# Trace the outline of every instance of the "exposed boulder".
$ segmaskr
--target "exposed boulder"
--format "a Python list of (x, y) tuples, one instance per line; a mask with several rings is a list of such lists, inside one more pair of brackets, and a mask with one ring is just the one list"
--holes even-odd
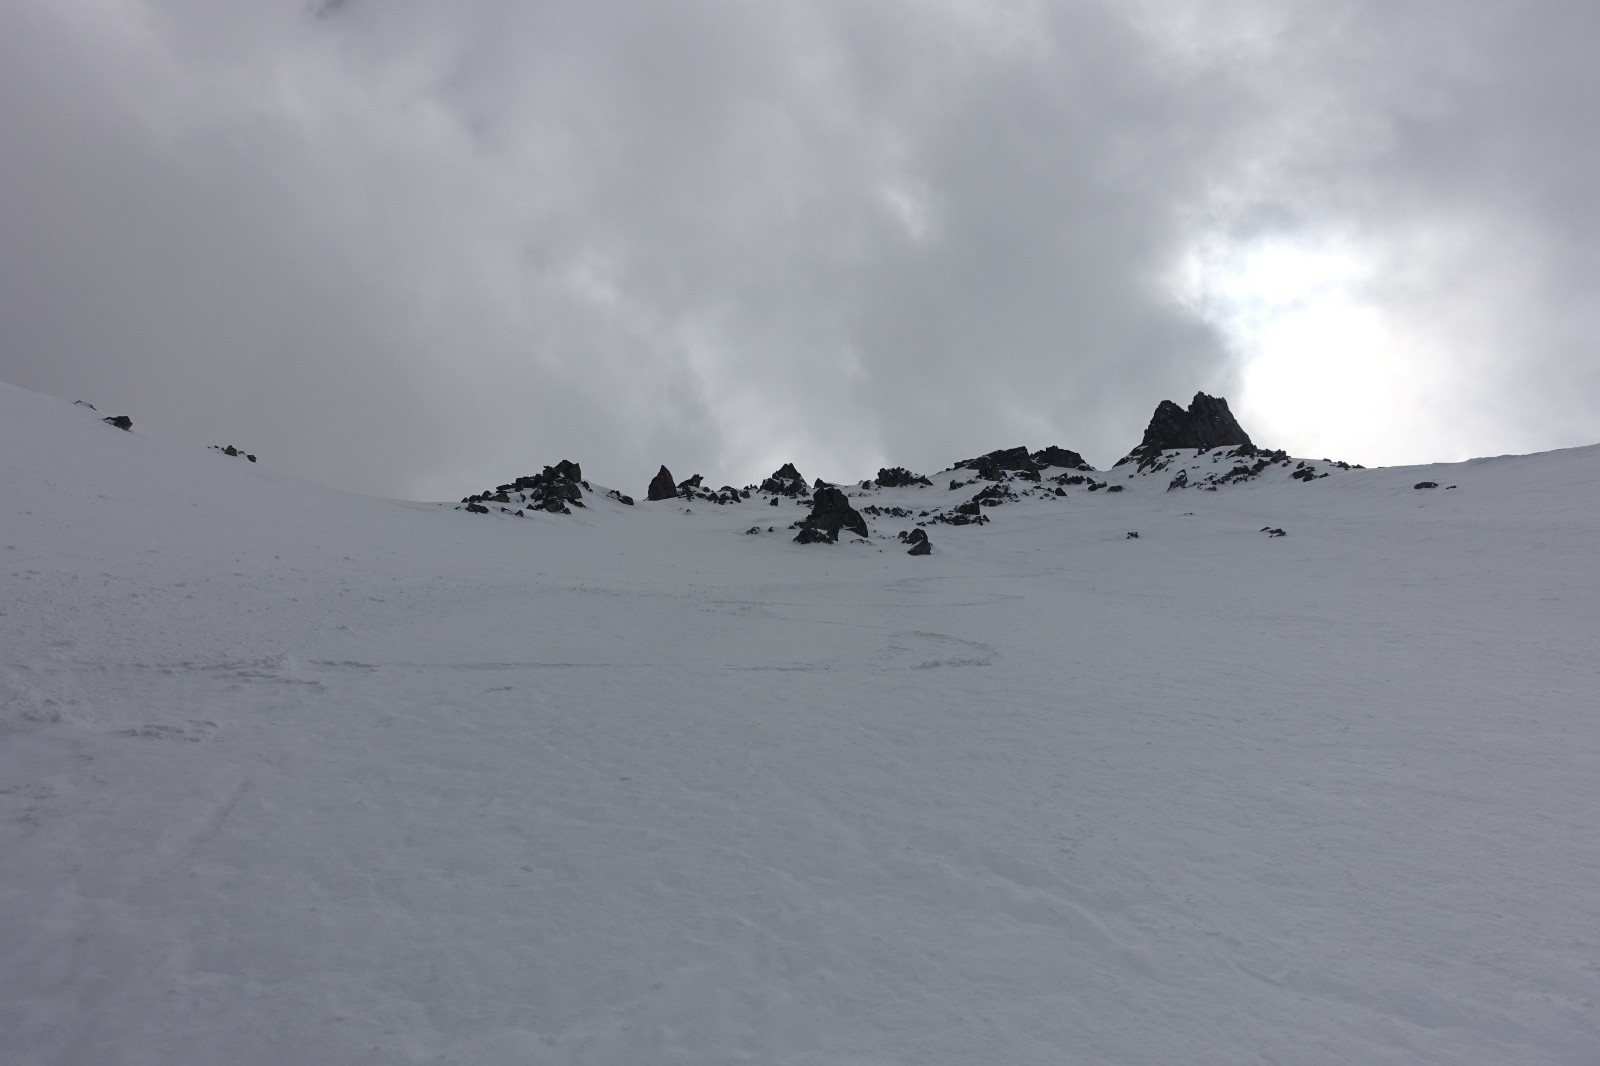
[(927, 477), (917, 475), (902, 467), (894, 468), (880, 468), (877, 474), (876, 483), (880, 488), (890, 488), (916, 486), (932, 487), (932, 483)]
[(95, 406), (87, 401), (79, 400), (75, 400), (73, 405), (83, 406), (92, 411), (98, 410)]
[(649, 484), (647, 491), (647, 501), (657, 501), (676, 498), (677, 493), (677, 486), (668, 468), (662, 465), (658, 473)]
[(761, 483), (758, 491), (775, 495), (796, 498), (811, 495), (805, 480), (792, 463), (786, 463)]
[(1424, 481), (1415, 484), (1413, 487), (1417, 490), (1430, 489), (1434, 489), (1438, 488), (1438, 482)]
[(1187, 411), (1171, 401), (1162, 401), (1155, 411), (1140, 444), (1118, 462), (1117, 466), (1136, 461), (1141, 470), (1155, 463), (1163, 451), (1177, 449), (1203, 449), (1240, 446), (1253, 447), (1251, 440), (1233, 416), (1225, 399), (1197, 392)]
[(863, 538), (870, 535), (865, 519), (852, 507), (843, 491), (831, 486), (824, 485), (814, 490), (811, 514), (800, 523), (800, 531), (795, 540), (799, 543), (836, 543), (841, 530), (847, 530)]
[(907, 554), (915, 556), (923, 556), (931, 554), (932, 549), (931, 542), (925, 530), (919, 527), (908, 531), (902, 531), (899, 535), (900, 541), (908, 546)]
[(691, 497), (695, 494), (696, 490), (700, 489), (703, 481), (703, 475), (698, 474), (678, 484), (676, 494), (683, 497)]
[(1054, 467), (1077, 470), (1094, 470), (1092, 466), (1086, 463), (1082, 456), (1074, 451), (1057, 446), (1050, 446), (1039, 451), (1032, 453), (1031, 458), (1034, 464), (1040, 468)]
[(117, 428), (127, 431), (131, 431), (132, 421), (130, 417), (125, 415), (104, 417), (102, 421)]

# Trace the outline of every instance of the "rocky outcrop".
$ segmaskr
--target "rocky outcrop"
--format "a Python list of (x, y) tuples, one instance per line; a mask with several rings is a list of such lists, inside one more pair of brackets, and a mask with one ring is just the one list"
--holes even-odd
[(916, 486), (932, 487), (932, 483), (927, 477), (917, 475), (902, 467), (880, 468), (877, 475), (876, 483), (879, 488), (890, 488)]
[(1092, 466), (1086, 463), (1082, 456), (1077, 452), (1057, 446), (1050, 446), (1034, 453), (1029, 457), (1038, 468), (1054, 467), (1075, 470), (1094, 470)]
[(668, 469), (662, 464), (658, 473), (649, 484), (646, 498), (650, 501), (658, 501), (676, 498), (677, 492), (677, 485)]
[(1187, 411), (1171, 401), (1162, 401), (1153, 415), (1140, 444), (1115, 465), (1137, 462), (1140, 470), (1155, 463), (1163, 451), (1177, 449), (1208, 449), (1220, 447), (1253, 446), (1249, 437), (1233, 416), (1225, 399), (1197, 392)]
[(583, 507), (583, 492), (591, 487), (583, 480), (580, 464), (563, 460), (553, 466), (545, 466), (540, 474), (520, 477), (513, 482), (462, 499), (460, 508), (475, 513), (488, 513), (488, 503), (498, 504), (500, 511), (525, 517), (528, 510), (541, 510), (556, 514), (571, 514), (569, 505)]
[(902, 531), (899, 535), (900, 541), (908, 546), (907, 554), (914, 556), (925, 556), (931, 554), (932, 550), (931, 542), (925, 530), (919, 527), (908, 531)]
[(786, 463), (760, 484), (758, 491), (763, 493), (794, 498), (809, 496), (810, 492), (803, 477), (792, 463)]
[(866, 539), (870, 535), (865, 519), (851, 505), (847, 496), (837, 488), (825, 485), (814, 489), (811, 514), (799, 524), (801, 529), (795, 539), (800, 544), (837, 542), (840, 532), (846, 530)]
[(104, 417), (102, 421), (117, 428), (127, 431), (131, 431), (132, 421), (130, 417), (125, 415)]
[(979, 479), (994, 481), (1005, 480), (1009, 474), (1015, 474), (1027, 480), (1039, 480), (1039, 467), (1024, 445), (1013, 448), (997, 450), (974, 459), (966, 460), (956, 464), (956, 468), (973, 469)]
[(224, 455), (232, 457), (238, 457), (242, 456), (252, 463), (257, 462), (257, 455), (244, 452), (231, 445), (221, 446), (215, 445), (209, 446), (210, 450), (218, 451)]

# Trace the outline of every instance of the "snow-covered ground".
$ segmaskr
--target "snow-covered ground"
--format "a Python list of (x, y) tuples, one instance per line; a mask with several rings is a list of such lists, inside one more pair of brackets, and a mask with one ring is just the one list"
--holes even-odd
[[(1292, 481), (1286, 467), (1218, 491), (1166, 490), (1178, 466), (1141, 477), (1124, 467), (1095, 476), (1126, 488), (1005, 503), (985, 526), (930, 526), (934, 555), (910, 558), (893, 535), (911, 522), (873, 517), (874, 539), (800, 547), (787, 530), (802, 504), (618, 503), (595, 491), (572, 516), (509, 517), (339, 494), (184, 441), (115, 430), (85, 408), (0, 386), (0, 1061), (7, 1064), (778, 1063), (1593, 1063), (1600, 1060), (1600, 576), (1600, 448)], [(948, 471), (930, 487), (854, 493), (857, 506), (950, 507), (984, 485), (948, 491)]]

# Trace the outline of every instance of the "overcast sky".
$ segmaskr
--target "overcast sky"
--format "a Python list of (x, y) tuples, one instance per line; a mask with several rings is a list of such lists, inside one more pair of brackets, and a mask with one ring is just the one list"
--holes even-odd
[(109, 409), (198, 442), (239, 443), (276, 468), (358, 491), (415, 498), (454, 498), (565, 457), (581, 461), (589, 478), (639, 494), (657, 467), (743, 485), (792, 458), (808, 478), (863, 479), (887, 462), (927, 470), (1000, 446), (1064, 444), (1105, 467), (1135, 444), (1158, 400), (1224, 394), (1259, 444), (1385, 466), (1600, 442), (1600, 82), (1593, 69), (1600, 5), (1573, 0), (1109, 0), (1050, 3), (916, 0), (12, 0), (0, 5), (0, 380)]

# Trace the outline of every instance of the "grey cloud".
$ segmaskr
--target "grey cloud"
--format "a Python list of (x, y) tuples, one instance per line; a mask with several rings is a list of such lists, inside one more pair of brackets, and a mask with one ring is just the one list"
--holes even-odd
[[(331, 483), (387, 494), (444, 497), (567, 455), (598, 480), (637, 490), (659, 464), (743, 483), (793, 457), (809, 475), (864, 477), (884, 461), (927, 467), (1016, 441), (1068, 444), (1105, 463), (1134, 443), (1156, 401), (1239, 384), (1230, 338), (1172, 290), (1171, 267), (1198, 240), (1337, 229), (1358, 235), (1395, 279), (1375, 295), (1443, 348), (1459, 335), (1479, 345), (1479, 392), (1441, 384), (1474, 411), (1473, 433), (1557, 424), (1600, 437), (1585, 340), (1594, 333), (1583, 295), (1594, 278), (1594, 146), (1567, 112), (1593, 103), (1578, 41), (1597, 16), (1548, 4), (1519, 20), (1486, 3), (1443, 17), (1421, 3), (1362, 7), (1336, 19), (1308, 5), (804, 3), (316, 3), (171, 0), (124, 6), (122, 23), (65, 6), (22, 3), (0, 16), (1, 141), (6, 193), (0, 204), (0, 377), (29, 387), (107, 401), (200, 440), (236, 438), (279, 466)], [(1454, 268), (1450, 287), (1416, 261), (1417, 249)], [(1514, 264), (1492, 252), (1508, 231), (1525, 252)], [(1460, 247), (1484, 262), (1463, 270)]]

